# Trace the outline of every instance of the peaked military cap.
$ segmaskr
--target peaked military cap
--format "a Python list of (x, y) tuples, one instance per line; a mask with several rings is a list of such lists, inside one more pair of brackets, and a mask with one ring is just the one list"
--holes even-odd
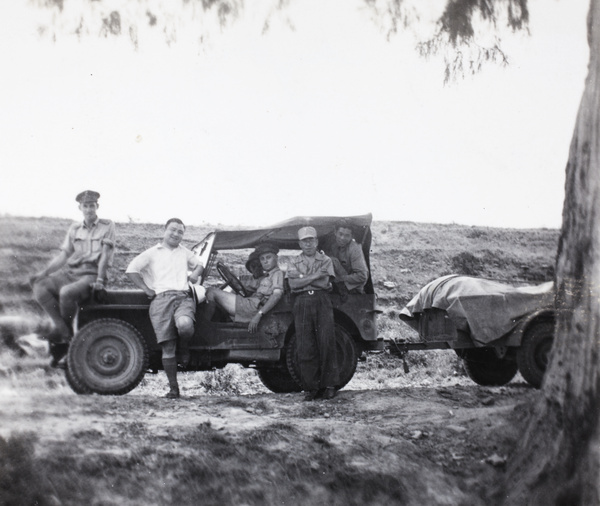
[(97, 202), (100, 197), (100, 195), (98, 192), (90, 190), (85, 190), (77, 195), (76, 197), (76, 201), (80, 203), (91, 202)]
[(274, 244), (266, 242), (267, 243), (260, 243), (255, 247), (255, 251), (252, 253), (254, 253), (259, 256), (265, 253), (269, 253), (278, 254), (279, 252), (279, 248)]

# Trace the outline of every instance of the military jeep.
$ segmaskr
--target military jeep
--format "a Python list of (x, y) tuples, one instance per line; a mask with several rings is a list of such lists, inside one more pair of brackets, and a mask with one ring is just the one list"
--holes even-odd
[[(67, 355), (67, 380), (76, 393), (94, 393), (108, 395), (125, 394), (136, 387), (147, 372), (162, 370), (161, 353), (148, 313), (150, 301), (142, 290), (110, 290), (82, 305), (79, 312), (76, 330)], [(203, 317), (203, 302), (198, 301), (195, 332), (190, 345), (191, 358), (186, 371), (205, 371), (223, 367), (232, 363), (256, 369), (261, 380), (267, 388), (276, 393), (301, 391), (296, 341), (292, 311), (294, 296), (287, 287), (277, 305), (261, 319), (257, 332), (250, 334), (247, 323), (235, 323), (225, 314), (217, 312), (210, 320)], [(272, 242), (280, 248), (280, 261), (285, 262), (286, 256), (299, 254), (297, 230), (309, 224), (317, 230), (320, 248), (334, 240), (334, 225), (341, 217), (296, 217), (268, 228), (249, 230), (219, 230), (210, 233), (191, 249), (204, 263), (205, 269), (199, 284), (205, 286), (220, 284), (222, 288), (227, 285), (237, 292), (243, 290), (239, 276), (252, 249), (262, 242)], [(367, 351), (384, 349), (384, 341), (377, 335), (375, 295), (370, 274), (363, 294), (331, 293), (335, 322), (336, 358), (342, 387), (350, 381), (355, 372), (358, 359)], [(368, 214), (344, 218), (352, 226), (355, 239), (361, 246), (369, 267), (372, 216)]]

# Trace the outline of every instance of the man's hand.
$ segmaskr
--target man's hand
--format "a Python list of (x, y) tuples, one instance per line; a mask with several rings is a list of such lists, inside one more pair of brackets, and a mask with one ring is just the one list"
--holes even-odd
[(156, 295), (155, 291), (149, 288), (145, 289), (144, 290), (144, 291), (149, 299), (153, 299)]
[(193, 283), (191, 284), (195, 284), (198, 282), (199, 278), (200, 277), (196, 274), (194, 274), (192, 273), (188, 278), (189, 282)]
[(261, 314), (257, 313), (251, 320), (248, 327), (248, 331), (251, 333), (255, 333), (257, 330), (259, 323), (261, 319)]
[(93, 291), (96, 292), (104, 289), (104, 283), (99, 281), (95, 281), (91, 286)]

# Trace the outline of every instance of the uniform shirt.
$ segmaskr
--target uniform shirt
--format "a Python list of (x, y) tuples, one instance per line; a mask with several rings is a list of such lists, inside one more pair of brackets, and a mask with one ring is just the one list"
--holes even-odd
[(254, 278), (245, 284), (253, 293), (249, 296), (259, 298), (263, 302), (267, 300), (272, 295), (275, 290), (284, 291), (284, 276), (282, 271), (277, 267), (266, 273), (258, 279), (254, 279)]
[(290, 258), (286, 275), (287, 278), (293, 279), (300, 278), (300, 275), (304, 276), (318, 272), (323, 274), (321, 277), (309, 285), (300, 289), (294, 291), (294, 293), (298, 293), (306, 291), (317, 290), (331, 290), (330, 278), (335, 276), (332, 260), (327, 256), (321, 252), (317, 251), (313, 262), (310, 266), (307, 256), (303, 253), (294, 257)]
[(328, 252), (329, 256), (334, 257), (338, 259), (345, 272), (336, 272), (336, 279), (344, 282), (349, 291), (356, 290), (362, 293), (368, 278), (368, 270), (361, 246), (353, 239), (347, 246), (341, 247), (336, 243), (332, 244)]
[(139, 273), (147, 286), (157, 294), (171, 290), (188, 291), (188, 270), (193, 270), (201, 264), (200, 259), (191, 251), (180, 244), (172, 250), (160, 243), (155, 246), (143, 252), (133, 259), (126, 269), (126, 273)]
[(89, 227), (83, 222), (73, 224), (69, 229), (61, 247), (68, 257), (67, 264), (70, 268), (89, 270), (93, 273), (97, 272), (97, 268), (104, 244), (110, 246), (110, 251), (108, 261), (108, 265), (112, 265), (114, 253), (115, 237), (115, 224), (110, 220), (97, 218), (95, 222)]

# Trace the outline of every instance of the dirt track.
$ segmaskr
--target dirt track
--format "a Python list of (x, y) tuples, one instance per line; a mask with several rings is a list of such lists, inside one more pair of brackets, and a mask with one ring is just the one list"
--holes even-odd
[(46, 470), (42, 485), (52, 504), (214, 504), (479, 504), (502, 476), (505, 460), (515, 444), (527, 406), (537, 397), (538, 392), (517, 381), (500, 388), (483, 388), (459, 377), (452, 385), (376, 390), (342, 390), (333, 401), (302, 402), (302, 394), (192, 395), (176, 401), (162, 399), (153, 384), (163, 386), (161, 374), (148, 380), (145, 385), (122, 397), (76, 396), (59, 375), (52, 371), (45, 374), (46, 389), (31, 389), (4, 378), (0, 384), (0, 435), (4, 438), (29, 431), (36, 434), (35, 451), (37, 465)]

